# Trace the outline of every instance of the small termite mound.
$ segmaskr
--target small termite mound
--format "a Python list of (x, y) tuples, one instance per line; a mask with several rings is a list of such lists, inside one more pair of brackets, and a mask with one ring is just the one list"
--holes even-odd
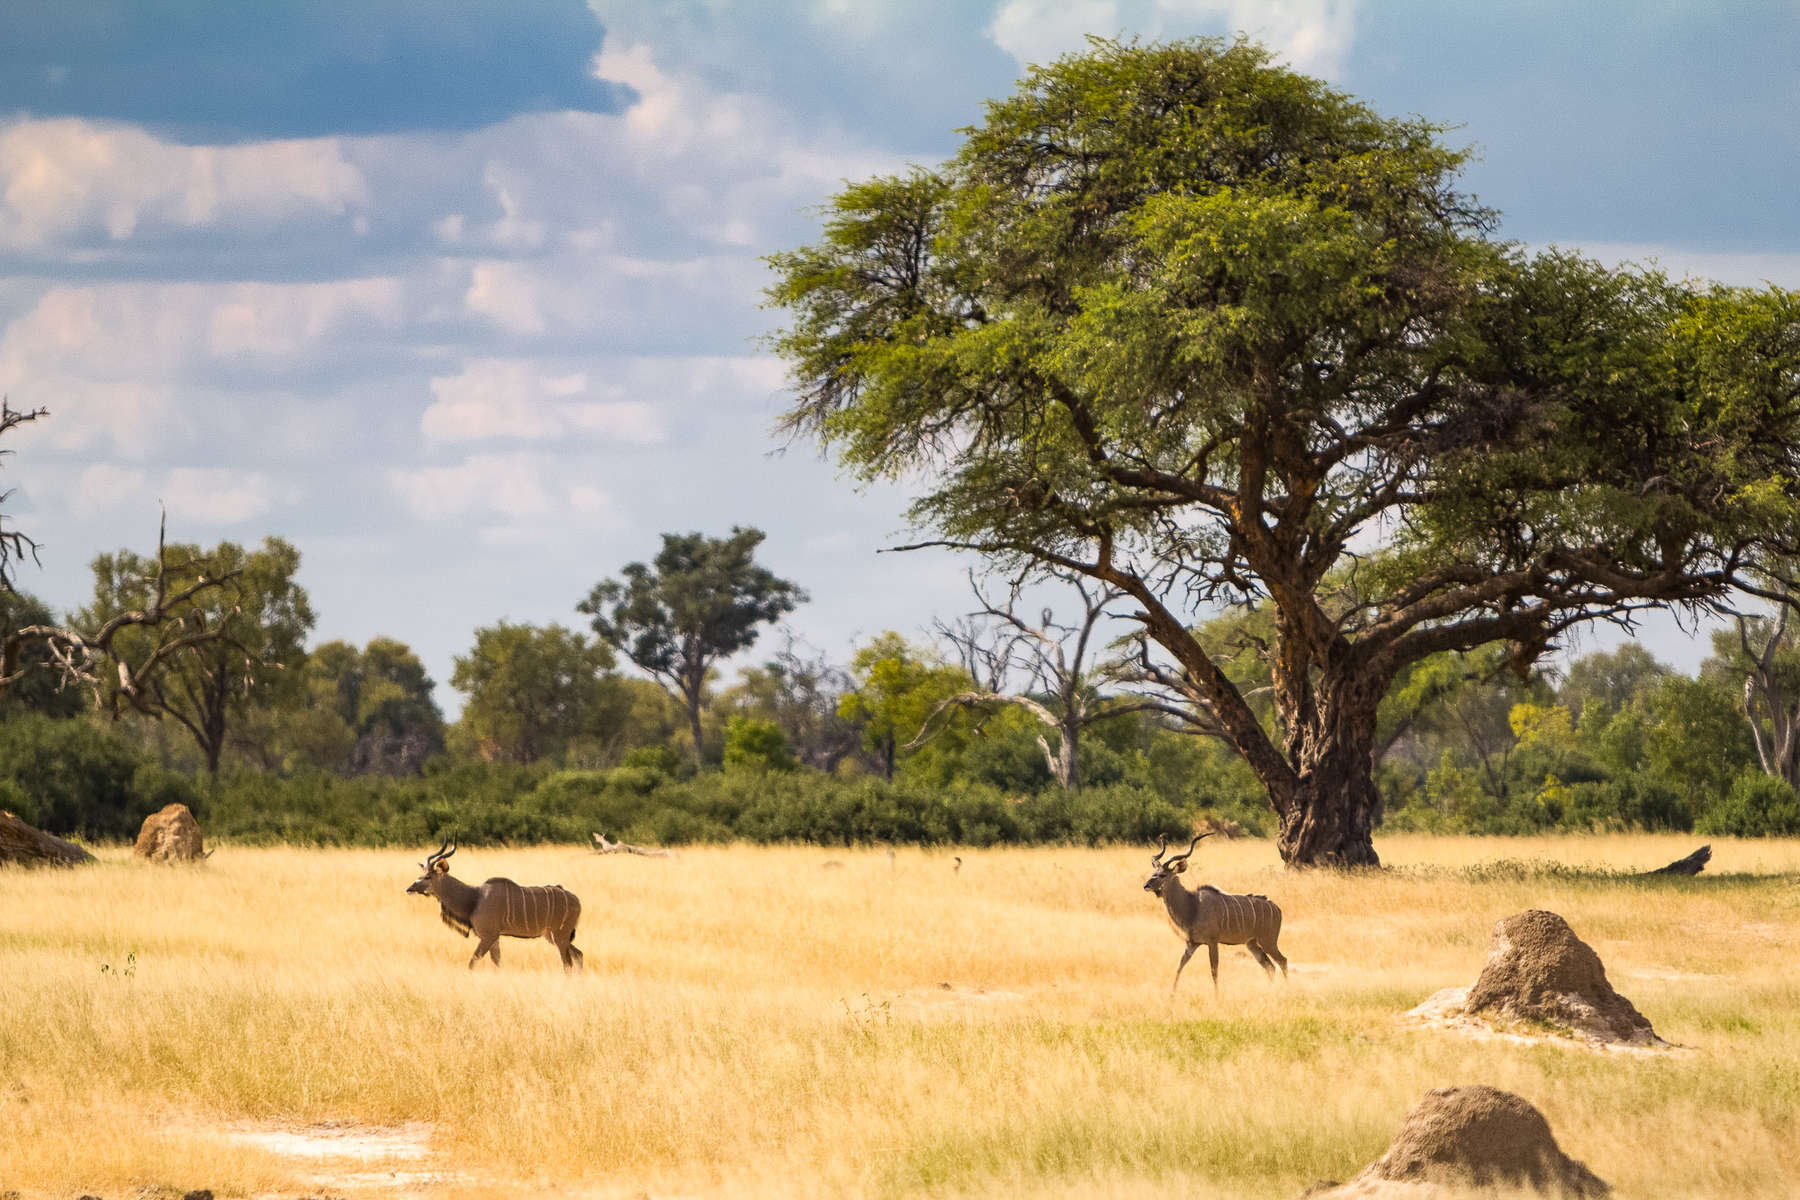
[(1357, 1200), (1363, 1198), (1429, 1197), (1478, 1189), (1503, 1190), (1580, 1200), (1609, 1195), (1610, 1186), (1559, 1147), (1542, 1113), (1521, 1097), (1486, 1085), (1434, 1089), (1412, 1108), (1387, 1151), (1346, 1184), (1319, 1184), (1305, 1194), (1308, 1200)]
[(1598, 954), (1574, 933), (1562, 916), (1543, 910), (1528, 910), (1502, 919), (1494, 926), (1492, 949), (1475, 983), (1462, 994), (1441, 991), (1412, 1012), (1413, 1017), (1444, 1024), (1474, 1021), (1498, 1028), (1536, 1025), (1592, 1043), (1638, 1047), (1666, 1046), (1643, 1015), (1610, 985)]
[(199, 825), (187, 805), (172, 802), (144, 819), (134, 846), (134, 855), (155, 862), (197, 862), (207, 857)]

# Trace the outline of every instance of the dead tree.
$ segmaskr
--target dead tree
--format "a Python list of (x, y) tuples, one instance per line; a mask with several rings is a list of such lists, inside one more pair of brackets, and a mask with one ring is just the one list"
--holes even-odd
[(1766, 620), (1752, 621), (1739, 614), (1736, 618), (1736, 631), (1744, 668), (1743, 704), (1763, 772), (1800, 788), (1800, 691), (1793, 686), (1796, 682), (1791, 652), (1783, 662), (1782, 650), (1791, 650), (1786, 633), (1791, 611), (1790, 603), (1781, 604), (1777, 620), (1760, 647), (1753, 645), (1752, 624), (1768, 627)]
[(952, 625), (937, 624), (938, 635), (952, 645), (976, 687), (945, 699), (927, 718), (920, 731), (903, 749), (914, 750), (938, 731), (942, 715), (959, 708), (993, 711), (1008, 705), (1024, 710), (1046, 728), (1036, 739), (1052, 776), (1064, 789), (1079, 785), (1079, 748), (1082, 731), (1097, 722), (1137, 712), (1162, 709), (1164, 705), (1147, 699), (1121, 700), (1103, 695), (1097, 685), (1114, 674), (1111, 665), (1094, 665), (1095, 639), (1101, 622), (1120, 593), (1071, 576), (1053, 576), (1073, 588), (1081, 601), (1081, 616), (1075, 624), (1058, 623), (1047, 606), (1035, 624), (1020, 616), (1022, 582), (1014, 579), (1004, 604), (991, 603), (971, 574), (970, 583), (980, 607)]
[(1710, 860), (1712, 854), (1710, 845), (1705, 845), (1689, 855), (1656, 869), (1640, 873), (1644, 875), (1661, 875), (1694, 876), (1699, 875)]
[[(95, 629), (85, 630), (71, 626), (33, 625), (17, 629), (0, 644), (0, 694), (34, 664), (21, 664), (21, 652), (27, 643), (40, 642), (48, 652), (46, 667), (58, 673), (61, 687), (80, 686), (92, 690), (97, 705), (108, 707), (115, 718), (124, 706), (155, 716), (155, 676), (177, 656), (191, 648), (218, 642), (237, 644), (225, 627), (206, 624), (200, 615), (180, 612), (182, 604), (200, 594), (229, 585), (239, 572), (212, 573), (203, 569), (196, 580), (172, 592), (168, 583), (171, 567), (166, 548), (166, 514), (161, 526), (155, 572), (149, 578), (151, 601), (141, 608), (116, 613)], [(130, 628), (152, 632), (151, 642), (129, 654), (117, 647), (119, 635)], [(103, 695), (102, 678), (109, 671), (117, 679), (117, 690)]]
[[(0, 695), (29, 670), (48, 669), (58, 673), (60, 687), (79, 686), (91, 689), (100, 704), (102, 673), (113, 672), (119, 684), (111, 705), (116, 718), (120, 701), (146, 712), (154, 676), (176, 656), (191, 647), (230, 638), (224, 629), (194, 624), (177, 610), (195, 596), (229, 584), (238, 573), (201, 570), (194, 581), (170, 593), (168, 581), (172, 570), (166, 549), (166, 513), (160, 526), (156, 571), (149, 580), (152, 602), (140, 608), (115, 614), (96, 628), (85, 630), (70, 625), (36, 624), (13, 630), (0, 644)], [(37, 561), (38, 543), (18, 529), (7, 528), (0, 513), (0, 590), (15, 591), (14, 564), (27, 555)], [(49, 415), (45, 409), (15, 411), (0, 398), (0, 435)], [(155, 633), (149, 643), (127, 655), (116, 643), (126, 629), (144, 629)], [(46, 663), (22, 662), (23, 649), (36, 642), (47, 651)], [(0, 493), (0, 504), (12, 493)]]
[(601, 832), (592, 832), (591, 837), (597, 854), (606, 855), (619, 853), (651, 857), (678, 858), (678, 853), (672, 849), (660, 848), (649, 848), (608, 839)]

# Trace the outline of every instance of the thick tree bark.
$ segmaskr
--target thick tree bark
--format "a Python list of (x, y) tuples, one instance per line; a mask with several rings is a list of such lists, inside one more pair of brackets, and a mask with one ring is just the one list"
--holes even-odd
[[(1373, 776), (1378, 708), (1390, 681), (1355, 655), (1340, 655), (1332, 666), (1315, 673), (1305, 661), (1291, 661), (1275, 670), (1277, 709), (1284, 731), (1285, 758), (1295, 767), (1292, 785), (1270, 791), (1281, 822), (1277, 848), (1289, 866), (1378, 867), (1371, 834), (1381, 806)], [(1302, 640), (1292, 636), (1286, 643), (1291, 647)]]
[(1302, 773), (1281, 815), (1278, 846), (1283, 862), (1290, 866), (1375, 867), (1381, 864), (1372, 843), (1372, 830), (1381, 804), (1373, 778), (1373, 746), (1338, 744), (1329, 748), (1315, 766)]

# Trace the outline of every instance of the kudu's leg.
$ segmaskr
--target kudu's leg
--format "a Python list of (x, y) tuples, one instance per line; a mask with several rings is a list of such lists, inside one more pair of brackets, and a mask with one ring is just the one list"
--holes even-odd
[(1217, 975), (1219, 959), (1218, 942), (1208, 942), (1209, 963), (1213, 985), (1216, 993), (1218, 985)]
[(1263, 968), (1271, 983), (1273, 982), (1275, 974), (1275, 967), (1269, 956), (1257, 942), (1253, 940), (1245, 944), (1258, 964)]
[(1189, 944), (1180, 959), (1171, 989), (1171, 997), (1176, 993), (1180, 976), (1187, 963), (1197, 948), (1197, 944)]
[(469, 962), (469, 969), (473, 970), (481, 957), (485, 954), (492, 953), (497, 967), (498, 965), (498, 957), (497, 948), (498, 934), (483, 937), (479, 941)]
[(1288, 969), (1288, 961), (1279, 949), (1277, 943), (1278, 934), (1262, 942), (1263, 947), (1270, 956), (1279, 964), (1283, 979), (1287, 979)]

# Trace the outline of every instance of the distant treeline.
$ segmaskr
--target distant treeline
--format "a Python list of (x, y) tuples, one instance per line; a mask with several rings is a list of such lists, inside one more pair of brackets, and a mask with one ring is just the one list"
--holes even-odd
[[(624, 673), (610, 644), (558, 625), (479, 628), (452, 681), (467, 700), (457, 720), (444, 720), (423, 664), (403, 641), (301, 646), (310, 618), (292, 549), (274, 539), (254, 555), (224, 544), (211, 557), (260, 565), (263, 655), (247, 666), (238, 640), (171, 660), (160, 678), (162, 704), (139, 710), (56, 684), (53, 670), (26, 671), (0, 698), (0, 805), (56, 834), (130, 839), (145, 814), (178, 799), (201, 815), (211, 837), (330, 844), (417, 844), (454, 834), (470, 841), (584, 841), (591, 831), (651, 844), (722, 840), (919, 843), (1150, 842), (1210, 818), (1269, 834), (1275, 822), (1262, 786), (1234, 749), (1115, 657), (1102, 661), (1104, 599), (1084, 593), (1068, 624), (1023, 622), (1018, 595), (918, 640), (883, 632), (838, 665), (788, 633), (765, 659), (728, 681), (699, 659), (670, 679)], [(1715, 835), (1800, 835), (1800, 643), (1787, 623), (1752, 617), (1714, 638), (1713, 652), (1693, 678), (1674, 671), (1632, 642), (1552, 670), (1540, 663), (1523, 670), (1505, 646), (1431, 656), (1404, 670), (1380, 705), (1373, 758), (1385, 829), (1501, 834), (1597, 829), (1679, 830)], [(1267, 610), (1236, 610), (1197, 629), (1272, 736), (1280, 737), (1267, 651), (1275, 636)], [(731, 550), (746, 573), (752, 530), (722, 541), (672, 539), (688, 559)], [(49, 619), (29, 597), (0, 595), (0, 630)], [(109, 580), (139, 576), (100, 561), (97, 609), (115, 603)], [(211, 695), (218, 709), (188, 711), (181, 697)]]

